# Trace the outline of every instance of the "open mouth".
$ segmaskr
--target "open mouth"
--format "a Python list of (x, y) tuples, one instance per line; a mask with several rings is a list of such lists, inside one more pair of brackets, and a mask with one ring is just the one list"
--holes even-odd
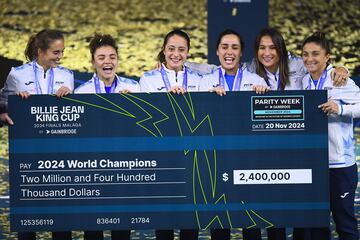
[(225, 57), (224, 59), (226, 64), (232, 64), (234, 62), (235, 58), (231, 57)]
[(105, 72), (103, 73), (110, 74), (111, 74), (113, 70), (113, 67), (112, 67), (106, 66), (108, 67), (104, 67), (101, 69)]

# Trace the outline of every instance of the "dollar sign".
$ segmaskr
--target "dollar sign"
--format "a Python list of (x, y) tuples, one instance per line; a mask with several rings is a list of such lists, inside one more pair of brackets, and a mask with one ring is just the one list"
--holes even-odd
[(227, 173), (223, 173), (222, 175), (223, 179), (223, 181), (227, 182), (229, 179), (228, 174)]

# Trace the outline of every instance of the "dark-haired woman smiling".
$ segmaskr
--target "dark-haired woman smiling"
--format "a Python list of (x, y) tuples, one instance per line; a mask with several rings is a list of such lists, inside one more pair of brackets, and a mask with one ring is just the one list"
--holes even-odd
[[(137, 82), (131, 79), (118, 76), (116, 73), (118, 66), (118, 48), (115, 40), (111, 35), (105, 34), (95, 34), (91, 40), (89, 46), (92, 60), (92, 64), (95, 72), (91, 79), (75, 89), (75, 93), (116, 93), (139, 92), (139, 86)], [(124, 230), (120, 231), (112, 231), (111, 236), (113, 240), (123, 240), (130, 239), (131, 234), (131, 230)], [(84, 240), (100, 240), (104, 239), (103, 232), (101, 231), (84, 231)]]
[(158, 60), (161, 61), (161, 68), (153, 70), (144, 73), (140, 80), (140, 87), (142, 92), (171, 92), (179, 94), (182, 94), (188, 91), (198, 91), (199, 84), (201, 77), (183, 65), (189, 55), (190, 43), (190, 37), (183, 31), (177, 29), (168, 33), (165, 37), (161, 52), (159, 53)]
[[(167, 34), (164, 39), (162, 48), (158, 56), (158, 60), (162, 63), (159, 69), (152, 70), (144, 73), (140, 80), (140, 86), (141, 92), (171, 92), (177, 94), (184, 94), (189, 91), (198, 91), (200, 76), (183, 65), (188, 56), (190, 47), (190, 38), (183, 30), (175, 29)], [(198, 229), (180, 229), (180, 240), (198, 240)], [(156, 239), (163, 240), (174, 240), (174, 230), (156, 230)]]
[[(31, 96), (29, 95), (50, 94), (54, 94), (59, 97), (65, 96), (73, 91), (74, 80), (73, 73), (69, 70), (63, 67), (59, 66), (60, 60), (62, 59), (65, 47), (64, 46), (64, 37), (60, 31), (48, 29), (45, 29), (30, 37), (25, 51), (25, 55), (28, 61), (30, 62), (15, 68), (12, 68), (6, 80), (5, 85), (0, 94), (0, 123), (10, 124), (10, 125), (14, 124), (11, 118), (7, 113), (7, 106), (8, 96), (16, 94), (25, 99)], [(18, 233), (18, 240), (36, 240), (36, 232), (28, 232), (26, 233)], [(71, 239), (71, 232), (53, 232), (53, 239), (64, 240)]]
[[(336, 226), (336, 230), (340, 240), (358, 240), (359, 238), (357, 219), (355, 215), (354, 202), (358, 179), (353, 129), (353, 118), (360, 118), (360, 89), (350, 78), (345, 85), (341, 87), (335, 87), (330, 77), (334, 69), (330, 62), (330, 43), (326, 38), (324, 33), (318, 32), (310, 36), (304, 41), (302, 49), (302, 57), (305, 65), (309, 73), (302, 79), (302, 85), (305, 90), (327, 90), (328, 96), (328, 101), (318, 107), (328, 115), (329, 160), (330, 210)], [(316, 228), (308, 229), (307, 237), (304, 229), (294, 229), (294, 240), (298, 240), (307, 239), (316, 240), (320, 239), (324, 240), (331, 239), (329, 228)]]

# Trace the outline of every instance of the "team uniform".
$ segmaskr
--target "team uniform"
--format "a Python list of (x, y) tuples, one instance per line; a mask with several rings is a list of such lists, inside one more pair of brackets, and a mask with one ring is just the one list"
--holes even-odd
[(149, 71), (144, 73), (139, 82), (140, 84), (140, 88), (141, 92), (168, 92), (171, 87), (178, 86), (183, 86), (186, 90), (190, 92), (194, 91), (198, 91), (199, 85), (201, 78), (201, 76), (190, 69), (184, 66), (182, 71), (176, 72), (172, 70), (166, 68), (166, 67), (163, 63), (161, 69), (158, 69)]
[[(306, 75), (307, 71), (304, 65), (302, 58), (296, 56), (288, 52), (289, 81), (289, 83), (285, 86), (284, 90), (302, 90), (302, 78)], [(281, 90), (279, 69), (279, 67), (275, 73), (270, 72), (265, 67), (265, 71), (267, 78), (267, 85), (274, 91)], [(286, 239), (286, 232), (285, 228), (269, 228), (267, 230), (268, 240), (279, 240)], [(261, 239), (261, 229), (243, 229), (243, 235), (249, 239)], [(254, 73), (256, 72), (256, 64), (254, 58), (248, 65), (249, 70)]]
[(355, 148), (354, 144), (353, 127), (353, 118), (360, 118), (360, 90), (353, 80), (349, 79), (346, 85), (342, 87), (334, 87), (330, 75), (333, 70), (332, 65), (328, 65), (326, 74), (324, 84), (323, 86), (315, 85), (309, 74), (304, 77), (302, 82), (304, 90), (319, 90), (318, 86), (328, 91), (328, 98), (335, 101), (339, 106), (340, 111), (339, 115), (329, 115), (329, 168), (341, 168), (353, 166), (356, 162)]
[(92, 78), (78, 87), (74, 91), (76, 94), (81, 93), (111, 93), (111, 92), (118, 93), (123, 90), (128, 90), (131, 92), (139, 92), (140, 88), (138, 82), (134, 80), (127, 78), (122, 77), (115, 75), (115, 81), (113, 81), (113, 85), (111, 87), (108, 92), (106, 90), (106, 88), (104, 82), (99, 80), (97, 74), (94, 74)]
[(194, 72), (198, 73), (199, 75), (203, 75), (211, 73), (217, 69), (219, 67), (217, 66), (212, 64), (200, 63), (190, 62), (186, 62), (185, 61), (184, 66), (190, 69)]
[[(221, 87), (225, 89), (225, 91), (252, 91), (254, 86), (258, 85), (267, 86), (265, 80), (256, 74), (250, 72), (244, 64), (237, 71), (236, 76), (231, 76), (227, 75), (222, 67), (217, 67), (212, 73), (204, 75), (200, 83), (199, 91), (208, 91), (217, 87)], [(216, 240), (221, 239), (221, 240), (226, 239), (230, 239), (230, 229), (211, 229), (211, 238)]]
[[(302, 88), (302, 81), (303, 77), (307, 74), (307, 71), (304, 65), (302, 58), (301, 58), (297, 56), (293, 55), (289, 52), (288, 55), (289, 77), (289, 84), (285, 86), (285, 90), (301, 90)], [(268, 85), (271, 89), (272, 90), (280, 90), (280, 85), (279, 68), (275, 74), (265, 69), (267, 77), (268, 77)], [(256, 64), (254, 59), (249, 63), (247, 65), (250, 72), (256, 73)]]
[(254, 86), (257, 85), (267, 86), (265, 80), (256, 74), (252, 73), (248, 71), (246, 66), (241, 66), (238, 70), (236, 75), (233, 80), (233, 87), (229, 86), (225, 72), (225, 70), (221, 67), (217, 67), (216, 70), (209, 74), (203, 75), (201, 82), (200, 81), (199, 91), (208, 91), (214, 88), (219, 86), (223, 87), (227, 91), (252, 91)]
[[(308, 73), (303, 63), (302, 58), (294, 55), (289, 52), (288, 54), (289, 64), (289, 84), (285, 86), (285, 90), (302, 90), (302, 81), (303, 77)], [(214, 72), (218, 68), (216, 65), (208, 64), (195, 63), (191, 62), (186, 62), (185, 65), (193, 71), (199, 74), (203, 75), (208, 74)], [(273, 90), (279, 90), (280, 83), (279, 74), (279, 70), (274, 74), (270, 72), (265, 69), (268, 79), (267, 85)], [(256, 73), (256, 67), (255, 58), (251, 61), (244, 64), (251, 73)]]
[[(359, 237), (357, 226), (357, 220), (354, 214), (354, 204), (355, 192), (358, 180), (353, 130), (353, 118), (360, 118), (360, 90), (353, 80), (349, 79), (346, 85), (342, 87), (334, 87), (330, 76), (333, 69), (332, 65), (328, 65), (326, 69), (319, 80), (313, 80), (308, 73), (302, 80), (303, 89), (308, 90), (327, 90), (328, 94), (328, 98), (336, 102), (339, 108), (339, 114), (330, 114), (328, 118), (329, 152), (330, 184), (330, 209), (336, 225), (336, 230), (339, 235), (339, 240), (357, 240)], [(330, 235), (328, 229), (323, 231), (325, 235)]]
[[(118, 93), (124, 90), (128, 90), (131, 92), (139, 92), (140, 90), (139, 83), (134, 80), (128, 78), (120, 77), (116, 75), (111, 87), (106, 87), (103, 81), (100, 80), (95, 72), (92, 78), (75, 89), (74, 92), (76, 94), (101, 93)], [(122, 230), (120, 231), (112, 231), (111, 235), (113, 239), (130, 239), (131, 230)], [(84, 239), (90, 240), (91, 239), (98, 240), (103, 239), (103, 231), (85, 231), (84, 235)]]
[[(169, 69), (163, 64), (160, 69), (152, 70), (144, 73), (139, 82), (141, 92), (168, 92), (172, 87), (177, 86), (181, 86), (187, 91), (191, 92), (198, 91), (201, 78), (201, 76), (188, 68), (184, 66), (182, 70), (177, 72)], [(193, 239), (198, 239), (198, 229), (180, 229), (180, 239), (190, 240)], [(174, 239), (174, 230), (156, 230), (156, 238), (161, 240), (166, 239)]]
[[(289, 83), (286, 85), (284, 90), (298, 90), (302, 89), (302, 78), (306, 75), (307, 71), (305, 67), (301, 58), (288, 53), (289, 75)], [(212, 72), (213, 73), (219, 68), (214, 65), (193, 63), (191, 62), (187, 62), (186, 65), (193, 70), (201, 74)], [(280, 90), (280, 83), (279, 70), (274, 74), (266, 70), (267, 80), (265, 80), (267, 86), (268, 86), (273, 90)], [(286, 238), (286, 232), (284, 228), (273, 228), (267, 230), (268, 239), (277, 240), (281, 240)], [(243, 233), (244, 239), (261, 239), (261, 233), (260, 229), (254, 229), (243, 229)], [(216, 72), (212, 77), (212, 87), (210, 83), (205, 84), (203, 79), (199, 90), (207, 90), (217, 86), (220, 80), (216, 81)], [(224, 231), (217, 230), (212, 232), (213, 239), (222, 239), (226, 236), (227, 238), (231, 233)], [(256, 74), (256, 67), (255, 58), (250, 62), (244, 64), (249, 72)], [(257, 82), (258, 85), (264, 85), (264, 82), (260, 81), (262, 82)], [(226, 84), (225, 90), (229, 91), (229, 87)], [(242, 88), (241, 90), (252, 90), (251, 88), (245, 89)], [(255, 85), (258, 80), (255, 80)]]
[[(53, 68), (51, 68), (46, 71), (35, 61), (17, 67), (13, 67), (8, 76), (3, 89), (1, 89), (0, 96), (0, 113), (6, 113), (8, 110), (8, 99), (9, 95), (14, 95), (25, 91), (33, 95), (42, 94), (55, 94), (59, 88), (63, 86), (68, 87), (72, 92), (74, 87), (74, 79), (72, 71), (60, 66)], [(53, 232), (53, 239), (71, 239), (71, 232)], [(18, 239), (36, 239), (36, 232), (25, 232), (23, 233), (18, 233)]]
[(63, 86), (68, 87), (72, 92), (74, 87), (74, 77), (72, 71), (63, 67), (59, 66), (44, 71), (43, 67), (39, 65), (36, 61), (35, 61), (17, 67), (13, 67), (10, 72), (5, 83), (4, 87), (1, 91), (0, 96), (0, 113), (7, 112), (7, 100), (9, 95), (13, 95), (25, 91), (33, 95), (36, 94), (55, 94), (59, 88)]

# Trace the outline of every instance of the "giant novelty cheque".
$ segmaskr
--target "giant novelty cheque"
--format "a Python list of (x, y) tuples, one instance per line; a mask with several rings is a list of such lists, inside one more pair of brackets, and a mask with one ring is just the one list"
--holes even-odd
[(329, 225), (327, 116), (316, 107), (327, 100), (325, 91), (281, 91), (258, 95), (253, 92), (229, 92), (224, 98), (210, 93), (189, 93), (180, 96), (168, 93), (136, 94), (87, 94), (69, 95), (60, 99), (50, 95), (32, 96), (26, 101), (14, 95), (9, 98), (9, 113), (16, 125), (9, 127), (11, 222), (11, 230), (16, 231), (47, 231), (125, 229), (224, 228), (247, 227), (320, 227)]

